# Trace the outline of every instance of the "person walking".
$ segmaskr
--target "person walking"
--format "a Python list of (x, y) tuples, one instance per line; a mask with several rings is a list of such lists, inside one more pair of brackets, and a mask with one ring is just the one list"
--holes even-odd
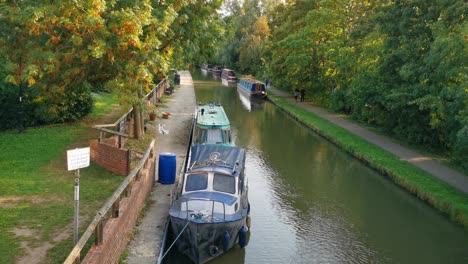
[(269, 80), (268, 78), (265, 78), (265, 88), (267, 89), (268, 88)]
[(305, 96), (305, 89), (303, 88), (301, 88), (300, 93), (300, 102), (304, 102)]
[(294, 98), (297, 103), (298, 96), (299, 98), (299, 90), (297, 87), (294, 91)]

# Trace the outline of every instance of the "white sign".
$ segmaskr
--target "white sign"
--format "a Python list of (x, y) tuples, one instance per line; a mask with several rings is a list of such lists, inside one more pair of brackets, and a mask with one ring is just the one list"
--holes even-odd
[(67, 157), (68, 171), (77, 169), (87, 167), (90, 165), (90, 148), (88, 147), (86, 148), (77, 149), (69, 150), (67, 152)]

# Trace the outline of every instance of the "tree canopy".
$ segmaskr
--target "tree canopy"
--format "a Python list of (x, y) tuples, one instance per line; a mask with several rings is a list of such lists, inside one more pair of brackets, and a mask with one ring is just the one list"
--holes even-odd
[(468, 112), (467, 67), (468, 3), (462, 0), (414, 1), (388, 0), (379, 1), (363, 0), (210, 0), (156, 0), (12, 1), (0, 0), (0, 46), (2, 50), (0, 78), (0, 114), (5, 121), (2, 125), (11, 128), (15, 123), (18, 93), (23, 93), (28, 125), (77, 120), (88, 114), (92, 106), (90, 92), (101, 89), (119, 91), (122, 105), (140, 107), (142, 95), (156, 83), (170, 68), (210, 61), (260, 77), (268, 77), (278, 88), (290, 91), (296, 88), (305, 88), (309, 99), (316, 103), (350, 115), (358, 121), (372, 124), (401, 139), (432, 149), (449, 153), (463, 165), (468, 167)]
[[(225, 57), (231, 59), (229, 63), (244, 72), (262, 74), (264, 69), (277, 88), (291, 91), (296, 88), (305, 88), (310, 99), (317, 104), (350, 114), (357, 120), (375, 125), (401, 139), (431, 149), (449, 153), (468, 169), (468, 140), (467, 29), (468, 2), (461, 0), (426, 1), (422, 0), (407, 1), (393, 0), (378, 1), (362, 0), (288, 0), (283, 2), (275, 1), (246, 1), (242, 4), (235, 5), (231, 3), (231, 16), (224, 18), (229, 27), (236, 29), (223, 48), (223, 52), (233, 54)], [(266, 20), (269, 34), (267, 38), (256, 38), (255, 28)]]
[(217, 37), (222, 33), (219, 17), (216, 11), (222, 0), (207, 1), (201, 0), (176, 0), (166, 1), (144, 0), (132, 1), (124, 0), (40, 1), (27, 0), (23, 1), (0, 1), (1, 23), (0, 39), (2, 54), (6, 54), (4, 68), (6, 75), (0, 88), (4, 91), (17, 87), (22, 88), (25, 92), (26, 103), (35, 109), (29, 112), (30, 123), (66, 122), (80, 119), (91, 111), (92, 102), (89, 91), (98, 89), (118, 90), (123, 107), (140, 106), (143, 95), (171, 68), (187, 64), (197, 57), (208, 56), (208, 50), (215, 46)]

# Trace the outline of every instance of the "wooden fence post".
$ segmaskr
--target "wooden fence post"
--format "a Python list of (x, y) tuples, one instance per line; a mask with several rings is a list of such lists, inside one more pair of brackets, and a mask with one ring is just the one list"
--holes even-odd
[(119, 199), (118, 197), (112, 206), (112, 218), (115, 218), (119, 217), (119, 210), (120, 200), (120, 196)]
[(95, 244), (98, 245), (102, 245), (103, 243), (103, 234), (104, 226), (102, 218), (97, 225), (95, 231)]

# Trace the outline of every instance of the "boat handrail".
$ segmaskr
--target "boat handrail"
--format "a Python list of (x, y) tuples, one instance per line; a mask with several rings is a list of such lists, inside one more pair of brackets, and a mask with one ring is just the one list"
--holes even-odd
[(189, 219), (189, 215), (188, 202), (191, 201), (205, 201), (212, 202), (211, 221), (212, 222), (213, 222), (214, 210), (214, 205), (215, 203), (219, 203), (223, 205), (223, 220), (226, 220), (226, 205), (224, 202), (218, 201), (212, 199), (204, 198), (194, 198), (186, 197), (180, 202), (185, 202), (186, 206), (186, 219)]

